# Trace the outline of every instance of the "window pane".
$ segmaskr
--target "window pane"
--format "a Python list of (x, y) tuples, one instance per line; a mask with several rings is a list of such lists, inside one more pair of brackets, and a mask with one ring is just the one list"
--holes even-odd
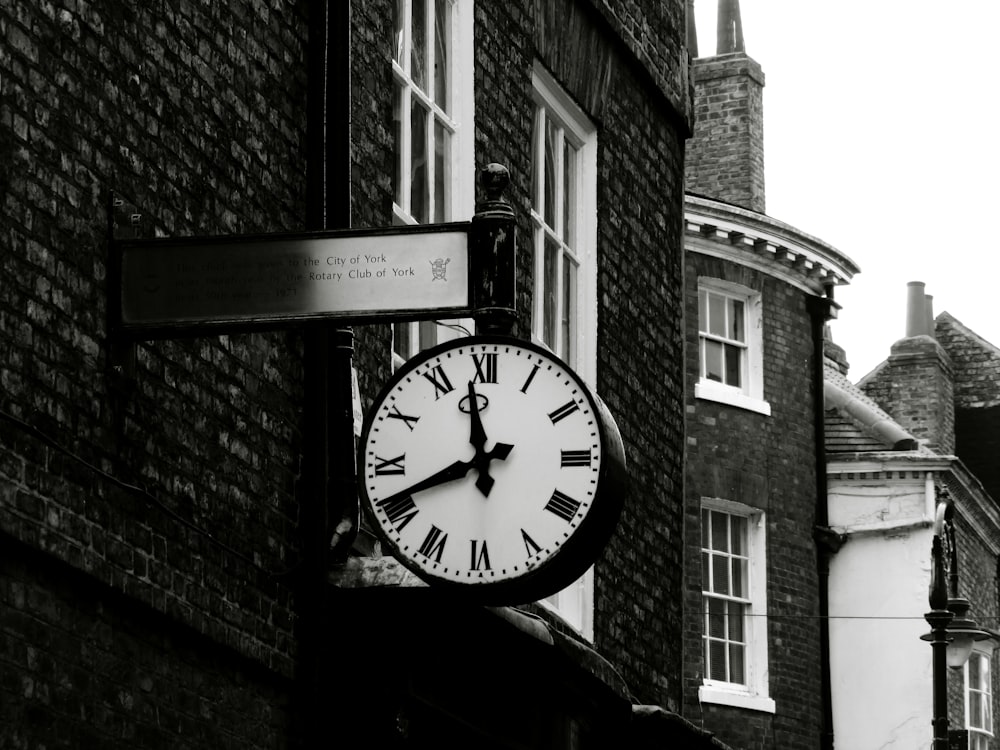
[(730, 517), (722, 513), (714, 513), (714, 521), (712, 531), (712, 549), (718, 551), (729, 551), (728, 540), (728, 526), (727, 521)]
[(712, 517), (711, 511), (705, 508), (703, 508), (701, 512), (701, 547), (708, 550), (709, 547), (710, 532)]
[(744, 547), (743, 540), (745, 539), (747, 531), (747, 518), (740, 516), (733, 515), (729, 517), (731, 529), (730, 551), (735, 555), (744, 555)]
[(451, 0), (436, 0), (435, 7), (434, 90), (433, 94), (435, 102), (446, 111), (450, 111), (448, 72), (448, 62), (450, 58), (451, 18)]
[(742, 387), (741, 368), (741, 362), (743, 350), (742, 348), (729, 344), (724, 344), (725, 356), (725, 377), (724, 382), (729, 385), (736, 387)]
[(563, 301), (562, 308), (561, 343), (562, 343), (560, 355), (568, 363), (575, 364), (574, 359), (575, 352), (573, 323), (575, 318), (573, 306), (577, 296), (576, 283), (577, 275), (577, 265), (564, 254), (562, 260), (563, 280), (562, 297)]
[(531, 170), (532, 198), (532, 204), (536, 212), (542, 213), (542, 188), (544, 176), (541, 164), (537, 158), (541, 144), (541, 129), (544, 125), (545, 115), (544, 109), (537, 107), (535, 111), (535, 115), (533, 124)]
[(714, 556), (712, 560), (713, 592), (720, 594), (730, 594), (729, 571), (728, 558), (723, 556)]
[(404, 106), (403, 102), (406, 89), (397, 87), (393, 103), (393, 143), (394, 165), (393, 190), (394, 200), (398, 205), (403, 206), (402, 192), (403, 176), (403, 153), (402, 149), (403, 133), (402, 111)]
[(969, 699), (969, 725), (974, 728), (984, 728), (983, 704), (984, 704), (982, 693), (970, 692), (968, 697)]
[(435, 167), (434, 180), (434, 205), (432, 221), (441, 223), (445, 220), (448, 198), (446, 191), (447, 177), (450, 173), (451, 139), (451, 133), (443, 126), (439, 120), (435, 119), (434, 126)]
[(718, 342), (706, 339), (702, 341), (703, 351), (704, 378), (718, 382), (723, 382), (723, 346)]
[(702, 591), (711, 591), (710, 568), (711, 563), (709, 554), (702, 552)]
[(708, 646), (709, 660), (709, 675), (710, 679), (722, 681), (727, 681), (726, 666), (726, 643), (718, 641), (709, 641)]
[(410, 357), (412, 353), (411, 331), (412, 327), (409, 323), (397, 323), (393, 325), (393, 349), (396, 354), (405, 359)]
[(731, 602), (729, 604), (728, 631), (728, 637), (730, 641), (744, 643), (744, 609), (742, 605)]
[(713, 293), (708, 293), (708, 300), (709, 312), (708, 317), (709, 325), (708, 332), (717, 336), (724, 337), (726, 333), (726, 298)]
[(555, 350), (559, 311), (558, 303), (559, 277), (558, 268), (560, 256), (560, 247), (546, 234), (544, 242), (544, 280), (543, 339), (544, 343)]
[(426, 11), (425, 0), (412, 0), (411, 11), (411, 64), (410, 75), (416, 85), (423, 90), (427, 91), (426, 78), (426, 37), (425, 33), (426, 23)]
[(543, 209), (543, 221), (555, 230), (558, 228), (556, 217), (556, 207), (559, 188), (557, 166), (556, 160), (558, 156), (559, 138), (560, 133), (557, 125), (550, 118), (546, 118), (545, 149), (545, 189)]
[(708, 610), (708, 637), (721, 639), (725, 637), (726, 630), (725, 623), (726, 618), (725, 609), (725, 602), (714, 598), (707, 599)]
[(409, 212), (420, 224), (429, 221), (429, 206), (426, 139), (427, 135), (426, 126), (428, 111), (414, 97), (411, 101), (411, 163), (410, 188), (411, 192)]
[(732, 594), (737, 597), (746, 597), (745, 580), (745, 560), (738, 558), (731, 558), (732, 569), (731, 570)]
[(403, 58), (404, 42), (404, 25), (406, 0), (398, 0), (393, 6), (393, 18), (392, 18), (394, 33), (394, 59), (401, 67), (405, 67)]
[(708, 293), (703, 290), (699, 290), (699, 332), (708, 332)]
[(563, 170), (564, 177), (563, 184), (563, 221), (559, 231), (565, 243), (572, 248), (576, 245), (575, 228), (575, 206), (572, 199), (576, 194), (576, 188), (577, 150), (568, 141), (564, 145)]
[(728, 681), (741, 684), (745, 683), (744, 664), (744, 646), (737, 644), (731, 644), (729, 648), (730, 666)]
[(432, 321), (421, 321), (418, 326), (419, 330), (419, 345), (421, 350), (429, 348), (437, 344), (437, 332), (435, 323)]
[(744, 306), (744, 302), (740, 300), (730, 299), (729, 304), (730, 317), (728, 338), (741, 342), (745, 342)]

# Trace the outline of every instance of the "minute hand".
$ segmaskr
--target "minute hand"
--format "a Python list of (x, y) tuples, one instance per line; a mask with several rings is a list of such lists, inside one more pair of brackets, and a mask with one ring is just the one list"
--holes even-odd
[(459, 460), (441, 470), (410, 486), (378, 501), (375, 505), (382, 506), (390, 505), (402, 498), (438, 485), (464, 478), (474, 463)]

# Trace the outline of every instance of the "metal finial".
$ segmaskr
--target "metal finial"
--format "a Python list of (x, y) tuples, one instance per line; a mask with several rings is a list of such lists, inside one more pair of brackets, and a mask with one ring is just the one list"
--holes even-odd
[(504, 202), (503, 194), (510, 183), (510, 177), (509, 170), (503, 165), (496, 163), (489, 163), (481, 172), (481, 184), (486, 194), (486, 200), (489, 202), (499, 201)]

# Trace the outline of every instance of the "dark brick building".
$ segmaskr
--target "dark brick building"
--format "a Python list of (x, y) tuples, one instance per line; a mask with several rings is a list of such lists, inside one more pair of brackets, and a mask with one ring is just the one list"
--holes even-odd
[(827, 244), (765, 214), (762, 93), (765, 78), (758, 64), (744, 53), (737, 2), (719, 2), (719, 45), (715, 56), (694, 59), (695, 132), (688, 145), (685, 247), (686, 393), (685, 555), (685, 717), (734, 747), (816, 748), (832, 746), (825, 574), (826, 551), (816, 530), (826, 527), (822, 420), (824, 323), (836, 313), (833, 288), (848, 282), (858, 269), (851, 260)]
[[(354, 2), (293, 2), (40, 4), (16, 1), (0, 10), (0, 151), (7, 165), (0, 180), (0, 727), (4, 747), (190, 747), (381, 746), (574, 747), (626, 738), (638, 747), (674, 742), (690, 748), (719, 745), (677, 715), (684, 706), (682, 672), (684, 346), (685, 273), (682, 248), (684, 151), (691, 121), (683, 2)], [(127, 341), (112, 337), (113, 237), (228, 235), (469, 220), (478, 169), (491, 161), (510, 167), (509, 197), (518, 221), (520, 315), (514, 333), (542, 342), (570, 361), (615, 413), (626, 447), (632, 489), (619, 527), (591, 573), (572, 590), (522, 609), (473, 607), (399, 577), (359, 518), (353, 491), (352, 411), (364, 409), (397, 362), (455, 329), (430, 323), (356, 326), (353, 330), (320, 325)], [(807, 323), (806, 292), (778, 287), (782, 311), (767, 323), (782, 331)], [(808, 512), (789, 508), (772, 519), (800, 530)], [(359, 387), (354, 410), (347, 405), (353, 363)], [(792, 339), (788, 357), (808, 356), (808, 342)], [(797, 556), (778, 568), (794, 579)]]

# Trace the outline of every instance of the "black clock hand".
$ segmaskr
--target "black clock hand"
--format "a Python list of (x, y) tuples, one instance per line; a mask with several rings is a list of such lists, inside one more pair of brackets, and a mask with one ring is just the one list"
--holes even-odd
[(476, 486), (484, 496), (488, 496), (494, 483), (494, 479), (489, 475), (489, 467), (491, 459), (505, 460), (514, 446), (498, 442), (490, 452), (485, 451), (486, 436), (479, 411), (478, 400), (472, 381), (468, 381), (468, 393), (471, 425), (470, 432), (470, 441), (476, 452), (471, 462), (477, 469), (479, 475), (476, 482)]
[(474, 458), (474, 463), (478, 458), (479, 462), (475, 464), (479, 471), (479, 476), (476, 482), (476, 487), (481, 491), (484, 496), (488, 496), (495, 481), (488, 473), (489, 461), (493, 459), (504, 460), (509, 455), (514, 446), (507, 444), (498, 442), (490, 452), (478, 455)]
[(478, 400), (472, 381), (468, 381), (468, 393), (471, 425), (470, 434), (470, 442), (475, 449), (477, 459), (483, 454), (486, 441), (486, 435), (482, 423), (479, 411)]
[(443, 469), (410, 486), (376, 502), (380, 506), (390, 506), (400, 499), (447, 482), (463, 478), (467, 475), (469, 469), (474, 465), (472, 461), (457, 461)]

